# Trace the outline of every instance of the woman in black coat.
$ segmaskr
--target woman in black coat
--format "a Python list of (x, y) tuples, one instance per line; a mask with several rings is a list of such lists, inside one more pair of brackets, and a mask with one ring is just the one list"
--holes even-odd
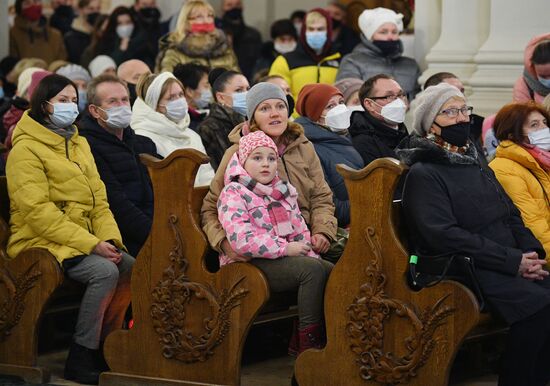
[(355, 150), (347, 133), (351, 111), (346, 107), (342, 93), (334, 86), (323, 84), (309, 84), (304, 87), (299, 94), (295, 109), (301, 116), (295, 122), (303, 126), (305, 135), (313, 144), (322, 166), (325, 178), (333, 194), (333, 199), (335, 206), (335, 213), (339, 227), (347, 227), (350, 222), (350, 201), (343, 178), (336, 169), (336, 164), (344, 164), (355, 169), (360, 169), (364, 167), (364, 163), (359, 153)]
[(471, 109), (466, 105), (464, 95), (453, 86), (443, 83), (426, 89), (419, 97), (418, 106), (414, 113), (414, 129), (418, 135), (410, 138), (408, 149), (397, 150), (400, 158), (410, 166), (403, 193), (403, 206), (412, 240), (418, 255), (462, 254), (473, 259), (475, 275), (491, 311), (504, 319), (511, 326), (499, 376), (499, 386), (516, 385), (546, 385), (550, 378), (550, 283), (547, 271), (543, 270), (545, 253), (541, 244), (523, 224), (519, 212), (491, 172), (480, 167), (475, 148), (468, 139)]

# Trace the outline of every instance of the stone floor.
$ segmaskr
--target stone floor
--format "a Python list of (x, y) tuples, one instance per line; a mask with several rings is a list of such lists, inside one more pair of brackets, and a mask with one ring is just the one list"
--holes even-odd
[[(290, 386), (293, 371), (294, 359), (286, 354), (290, 324), (283, 322), (279, 324), (264, 325), (253, 328), (249, 334), (243, 355), (242, 386)], [(451, 386), (497, 386), (497, 376), (487, 369), (495, 367), (494, 360), (483, 369), (473, 370), (471, 364), (471, 353), (465, 350), (457, 356), (451, 377)], [(59, 349), (40, 356), (39, 364), (50, 368), (52, 372), (52, 378), (49, 385), (79, 385), (76, 383), (67, 381), (62, 378), (64, 362), (67, 354), (67, 350)], [(28, 384), (16, 378), (0, 377), (0, 385), (7, 386), (24, 386)], [(488, 343), (489, 351), (496, 344)]]

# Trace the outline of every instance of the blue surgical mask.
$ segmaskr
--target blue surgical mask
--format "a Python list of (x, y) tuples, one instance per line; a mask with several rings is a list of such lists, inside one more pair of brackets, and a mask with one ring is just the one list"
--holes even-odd
[(544, 87), (549, 88), (550, 88), (550, 78), (544, 78), (538, 77), (538, 80)]
[(86, 109), (87, 103), (87, 94), (86, 90), (83, 90), (79, 89), (78, 92), (78, 108), (80, 113), (81, 113)]
[(243, 116), (247, 117), (247, 108), (246, 101), (247, 91), (243, 92), (240, 92), (231, 94), (233, 101), (232, 109)]
[(203, 109), (208, 108), (209, 105), (212, 101), (212, 93), (211, 89), (207, 88), (208, 89), (204, 89), (201, 93), (201, 96), (197, 99), (194, 100), (195, 105), (199, 108), (197, 109)]
[(54, 111), (48, 116), (52, 124), (59, 128), (65, 128), (73, 124), (79, 113), (77, 104), (72, 102), (66, 103), (54, 103), (46, 102), (53, 106)]
[(317, 31), (315, 32), (306, 32), (306, 41), (309, 47), (316, 51), (320, 51), (323, 47), (325, 44), (327, 40), (327, 35), (326, 31)]
[(5, 95), (3, 88), (4, 87), (0, 87), (0, 99), (2, 99), (6, 96)]

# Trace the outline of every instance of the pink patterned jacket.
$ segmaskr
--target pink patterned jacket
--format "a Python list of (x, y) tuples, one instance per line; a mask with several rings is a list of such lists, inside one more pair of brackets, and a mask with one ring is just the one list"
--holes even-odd
[[(302, 216), (297, 203), (297, 193), (295, 188), (288, 183), (290, 196), (280, 202), (289, 214), (291, 224), (293, 229), (292, 233), (286, 236), (277, 235), (277, 227), (273, 224), (267, 208), (269, 200), (236, 181), (240, 175), (250, 177), (240, 163), (236, 152), (229, 162), (224, 177), (225, 186), (220, 195), (217, 203), (219, 220), (225, 231), (231, 246), (239, 255), (256, 258), (276, 259), (287, 255), (286, 248), (289, 242), (302, 241), (311, 244), (311, 234)], [(222, 253), (219, 258), (221, 266), (234, 262), (229, 257)], [(320, 257), (311, 249), (307, 256)], [(279, 177), (275, 177), (272, 185), (279, 181)]]

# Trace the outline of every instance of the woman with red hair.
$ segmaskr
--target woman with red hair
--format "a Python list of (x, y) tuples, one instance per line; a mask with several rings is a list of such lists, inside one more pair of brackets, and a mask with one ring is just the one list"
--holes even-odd
[(546, 252), (546, 259), (550, 262), (550, 151), (550, 130), (548, 126), (550, 116), (543, 106), (532, 102), (525, 103), (512, 103), (505, 106), (497, 113), (494, 124), (495, 135), (500, 142), (496, 150), (496, 157), (490, 164), (497, 178), (521, 213), (522, 218), (525, 224), (542, 244)]

